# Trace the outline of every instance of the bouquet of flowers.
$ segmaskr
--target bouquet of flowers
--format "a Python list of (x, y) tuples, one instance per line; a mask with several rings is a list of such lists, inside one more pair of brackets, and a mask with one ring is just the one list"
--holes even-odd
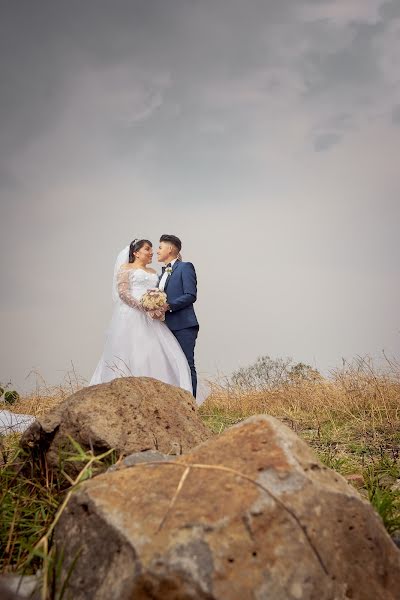
[(163, 321), (165, 320), (165, 306), (167, 302), (167, 298), (166, 293), (156, 288), (147, 290), (140, 299), (140, 303), (146, 312), (150, 313), (150, 317)]

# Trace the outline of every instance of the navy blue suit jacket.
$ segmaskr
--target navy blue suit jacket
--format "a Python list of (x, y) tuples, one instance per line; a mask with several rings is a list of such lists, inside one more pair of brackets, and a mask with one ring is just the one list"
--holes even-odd
[(182, 329), (199, 326), (194, 310), (193, 305), (197, 298), (197, 279), (195, 270), (193, 264), (189, 262), (177, 261), (173, 265), (171, 274), (167, 278), (164, 289), (167, 296), (167, 302), (172, 310), (166, 313), (165, 318), (165, 322), (171, 331), (176, 331)]

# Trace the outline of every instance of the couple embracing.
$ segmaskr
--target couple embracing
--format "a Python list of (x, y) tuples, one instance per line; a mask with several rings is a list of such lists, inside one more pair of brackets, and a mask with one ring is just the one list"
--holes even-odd
[[(181, 241), (175, 235), (162, 235), (157, 253), (158, 262), (165, 264), (160, 277), (154, 269), (147, 266), (152, 263), (153, 253), (152, 243), (145, 239), (136, 239), (119, 254), (114, 269), (113, 294), (114, 308), (110, 326), (106, 334), (104, 351), (89, 385), (107, 382), (117, 377), (134, 376), (145, 376), (154, 378), (187, 390), (196, 395), (197, 379), (194, 361), (194, 350), (199, 327), (193, 306), (197, 296), (197, 281), (194, 266), (189, 262), (183, 262), (180, 255)], [(157, 308), (151, 305), (152, 299), (158, 302)]]

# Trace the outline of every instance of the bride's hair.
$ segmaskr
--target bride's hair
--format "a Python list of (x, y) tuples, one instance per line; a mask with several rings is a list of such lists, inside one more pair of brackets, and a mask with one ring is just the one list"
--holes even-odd
[(129, 247), (129, 263), (133, 263), (134, 262), (136, 257), (135, 258), (134, 252), (136, 252), (140, 250), (146, 243), (150, 245), (152, 248), (152, 244), (149, 240), (145, 239), (136, 239), (131, 242), (131, 243)]

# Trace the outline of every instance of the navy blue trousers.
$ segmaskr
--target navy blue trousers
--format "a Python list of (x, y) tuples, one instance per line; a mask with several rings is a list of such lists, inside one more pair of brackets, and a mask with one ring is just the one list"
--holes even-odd
[(197, 376), (195, 367), (194, 356), (194, 350), (199, 329), (197, 326), (178, 330), (172, 332), (178, 341), (187, 359), (191, 372), (192, 384), (193, 392), (193, 396), (196, 397), (197, 385)]

